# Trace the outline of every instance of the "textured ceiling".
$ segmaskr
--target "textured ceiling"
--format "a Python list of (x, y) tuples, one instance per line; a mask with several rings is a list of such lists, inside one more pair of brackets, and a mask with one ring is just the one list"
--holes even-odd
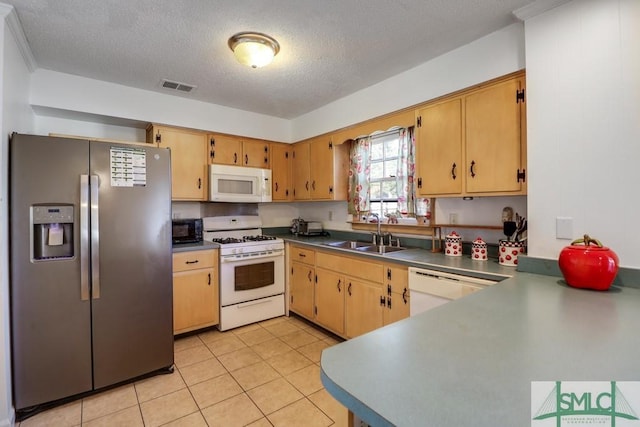
[[(282, 118), (294, 118), (427, 61), (432, 58), (515, 22), (512, 11), (530, 4), (532, 0), (124, 0), (0, 0), (14, 6), (38, 67), (175, 95)], [(237, 63), (227, 45), (229, 36), (242, 31), (256, 31), (268, 34), (280, 41), (281, 51), (270, 66), (252, 70)], [(182, 94), (159, 87), (162, 78), (198, 86), (192, 93)]]

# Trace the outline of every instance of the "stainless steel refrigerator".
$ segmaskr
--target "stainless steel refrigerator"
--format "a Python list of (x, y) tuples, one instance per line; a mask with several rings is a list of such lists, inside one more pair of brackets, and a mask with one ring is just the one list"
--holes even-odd
[(10, 145), (10, 281), (13, 390), (14, 404), (19, 417), (46, 403), (109, 386), (157, 371), (170, 370), (173, 364), (170, 151), (166, 149), (144, 146), (17, 134), (12, 134)]

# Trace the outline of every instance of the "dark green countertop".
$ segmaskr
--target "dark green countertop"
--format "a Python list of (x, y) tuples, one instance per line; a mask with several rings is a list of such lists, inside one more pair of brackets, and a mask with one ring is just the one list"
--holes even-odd
[(321, 378), (327, 391), (363, 420), (374, 426), (519, 426), (531, 425), (531, 381), (640, 381), (640, 333), (640, 290), (628, 287), (612, 287), (607, 293), (570, 288), (558, 277), (519, 273), (484, 290), (324, 350), (321, 360)]

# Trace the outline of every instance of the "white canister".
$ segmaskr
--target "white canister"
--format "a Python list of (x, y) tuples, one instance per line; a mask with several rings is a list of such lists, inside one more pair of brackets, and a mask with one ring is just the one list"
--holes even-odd
[(519, 241), (499, 240), (499, 264), (501, 265), (515, 267), (518, 263), (518, 255), (524, 254), (525, 250), (525, 241)]
[(462, 237), (453, 230), (450, 234), (445, 236), (445, 255), (450, 256), (462, 256)]
[(481, 237), (477, 237), (472, 243), (472, 247), (471, 256), (472, 260), (481, 261), (488, 261), (487, 247), (487, 243), (483, 241)]

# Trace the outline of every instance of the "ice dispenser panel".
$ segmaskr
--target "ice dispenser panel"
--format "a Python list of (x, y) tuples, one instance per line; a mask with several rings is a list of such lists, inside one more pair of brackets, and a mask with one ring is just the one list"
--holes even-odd
[(33, 232), (32, 253), (32, 260), (43, 260), (67, 259), (74, 257), (74, 240), (73, 236), (74, 226), (74, 214), (72, 205), (40, 205), (31, 207), (31, 219)]

